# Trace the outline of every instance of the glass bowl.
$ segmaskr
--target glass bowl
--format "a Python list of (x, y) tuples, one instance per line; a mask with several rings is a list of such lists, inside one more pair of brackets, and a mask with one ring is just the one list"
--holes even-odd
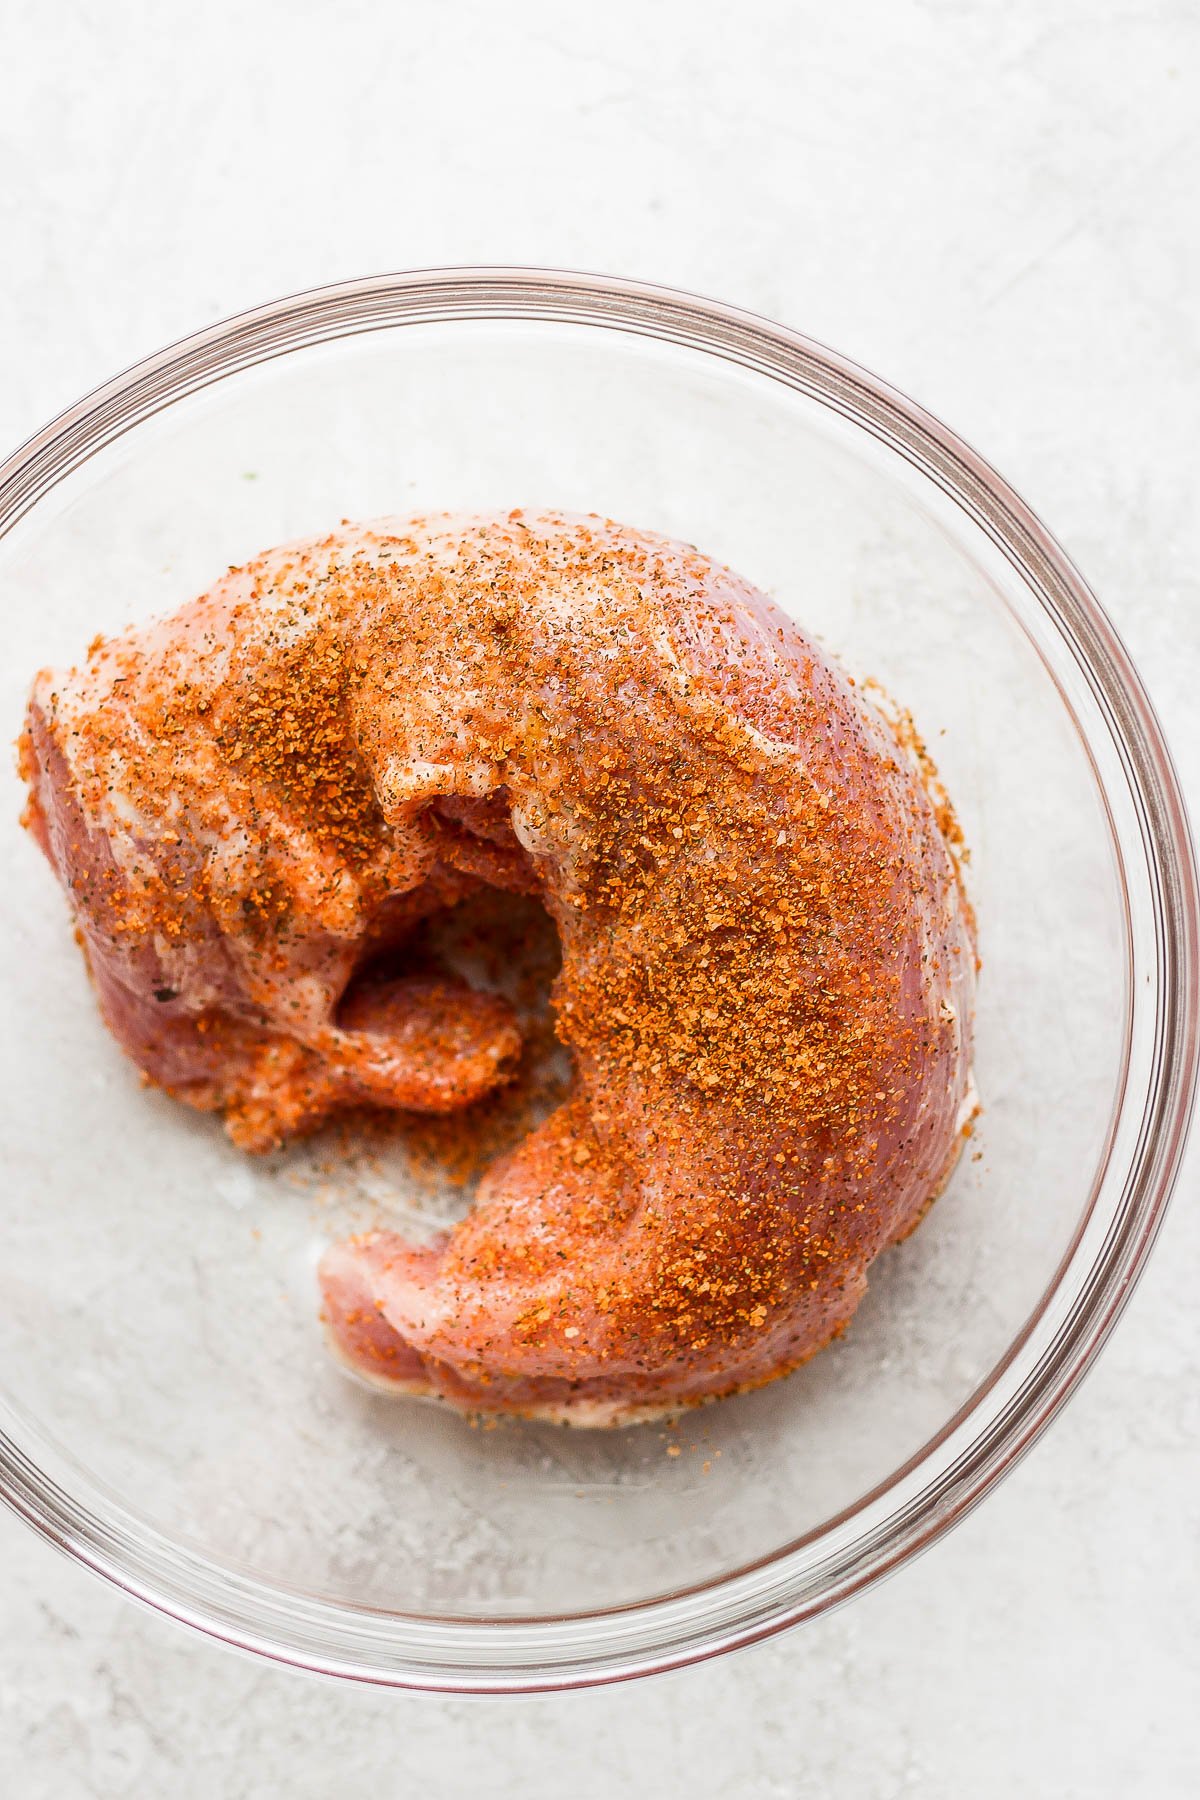
[(44, 1535), (139, 1599), (246, 1650), (348, 1679), (459, 1692), (549, 1689), (626, 1678), (741, 1645), (834, 1606), (929, 1544), (995, 1484), (1051, 1418), (1097, 1354), (1148, 1254), (1182, 1150), (1197, 1061), (1197, 891), (1183, 808), (1164, 742), (1133, 668), (1083, 580), (1020, 499), (954, 435), (877, 379), (794, 333), (717, 304), (624, 281), (487, 268), (387, 276), (306, 293), (217, 325), (146, 361), (70, 409), (0, 467), (0, 579), (4, 600), (3, 715), (15, 735), (32, 671), (76, 659), (93, 634), (177, 605), (259, 548), (351, 518), (429, 508), (555, 507), (604, 513), (694, 542), (769, 591), (859, 674), (874, 675), (913, 712), (961, 814), (982, 935), (977, 1074), (985, 1110), (952, 1184), (911, 1240), (881, 1257), (849, 1334), (788, 1380), (662, 1425), (598, 1434), (512, 1421), (491, 1429), (353, 1386), (325, 1354), (316, 1318), (315, 1259), (328, 1238), (380, 1218), (416, 1226), (453, 1203), (388, 1148), (327, 1138), (257, 1163), (230, 1148), (218, 1126), (143, 1088), (98, 1021), (61, 895), (25, 833), (15, 775), (5, 798), (2, 966), (6, 1014), (0, 1483), (6, 1501)]

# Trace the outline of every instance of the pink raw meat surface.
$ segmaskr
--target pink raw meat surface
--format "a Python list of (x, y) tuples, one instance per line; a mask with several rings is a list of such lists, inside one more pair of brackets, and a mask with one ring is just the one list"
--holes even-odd
[(861, 1296), (870, 1260), (913, 1227), (951, 1169), (974, 1106), (970, 1072), (976, 949), (953, 846), (956, 828), (917, 745), (761, 594), (690, 547), (596, 518), (522, 514), (381, 520), (266, 553), (169, 618), (93, 645), (83, 668), (37, 676), (22, 746), (31, 825), (69, 896), (106, 1023), (147, 1076), (187, 1103), (222, 1113), (236, 1143), (262, 1150), (352, 1105), (452, 1113), (509, 1080), (522, 1043), (509, 1005), (411, 957), (414, 930), (485, 886), (538, 897), (562, 941), (554, 1018), (576, 1069), (567, 1103), (485, 1174), (473, 1212), (440, 1243), (419, 1248), (386, 1231), (331, 1247), (321, 1267), (326, 1323), (338, 1355), (372, 1382), (476, 1410), (510, 1410), (598, 1425), (636, 1419), (759, 1384), (796, 1366), (844, 1327)]

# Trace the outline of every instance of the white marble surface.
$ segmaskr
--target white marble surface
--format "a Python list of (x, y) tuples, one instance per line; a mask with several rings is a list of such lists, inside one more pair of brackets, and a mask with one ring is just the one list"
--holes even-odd
[[(1200, 237), (1197, 220), (1200, 17), (1190, 0), (855, 0), (841, 8), (750, 0), (734, 13), (697, 0), (571, 8), (553, 0), (319, 4), (213, 0), (203, 9), (80, 0), (69, 9), (0, 0), (0, 441), (6, 448), (87, 387), (167, 339), (254, 301), (340, 275), (439, 262), (520, 261), (609, 269), (709, 291), (792, 322), (885, 374), (955, 425), (999, 465), (1069, 545), (1125, 635), (1166, 724), (1195, 811), (1200, 809), (1200, 517), (1195, 498), (1200, 401)], [(1195, 1289), (1200, 1161), (1194, 1151), (1155, 1260), (1101, 1364), (1053, 1431), (999, 1493), (928, 1557), (838, 1615), (751, 1653), (652, 1684), (526, 1704), (464, 1703), (337, 1689), (236, 1658), (129, 1606), (6, 1517), (0, 1518), (0, 1791), (18, 1800), (95, 1796), (574, 1795), (929, 1797), (1185, 1796), (1196, 1792), (1198, 1462)]]

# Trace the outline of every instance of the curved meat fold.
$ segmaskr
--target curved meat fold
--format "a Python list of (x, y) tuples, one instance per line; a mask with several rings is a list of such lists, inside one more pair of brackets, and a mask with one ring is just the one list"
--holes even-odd
[(326, 1325), (335, 1351), (368, 1381), (475, 1410), (507, 1410), (601, 1426), (647, 1417), (768, 1381), (800, 1363), (846, 1326), (876, 1254), (911, 1230), (950, 1172), (970, 1117), (975, 934), (954, 851), (955, 825), (918, 745), (758, 591), (690, 547), (593, 517), (520, 513), (379, 520), (266, 553), (170, 618), (93, 645), (84, 668), (36, 678), (22, 744), (31, 825), (70, 897), (105, 1021), (149, 1078), (192, 1105), (222, 1113), (236, 1143), (262, 1150), (354, 1104), (453, 1113), (509, 1080), (522, 1046), (509, 1005), (411, 957), (418, 925), (486, 887), (538, 896), (562, 940), (552, 1005), (576, 1074), (566, 1105), (486, 1172), (472, 1213), (441, 1241), (419, 1247), (383, 1231), (330, 1248), (321, 1269)]

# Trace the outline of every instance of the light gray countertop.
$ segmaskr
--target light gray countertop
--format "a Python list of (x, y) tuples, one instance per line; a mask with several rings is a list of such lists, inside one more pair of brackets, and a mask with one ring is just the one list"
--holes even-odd
[[(6, 449), (95, 382), (171, 338), (243, 306), (328, 279), (406, 266), (500, 260), (605, 269), (705, 291), (783, 319), (877, 370), (947, 420), (997, 464), (1063, 540), (1106, 604), (1148, 682), (1193, 804), (1200, 810), (1200, 514), (1196, 488), (1200, 400), (1200, 16), (1190, 1), (862, 0), (841, 7), (678, 0), (577, 9), (548, 0), (210, 4), (200, 9), (82, 0), (69, 9), (0, 0), (0, 444)], [(931, 1554), (835, 1616), (740, 1656), (653, 1683), (531, 1703), (459, 1702), (340, 1689), (240, 1659), (141, 1612), (0, 1515), (0, 1790), (18, 1800), (95, 1796), (558, 1795), (942, 1797), (1180, 1797), (1196, 1792), (1200, 1476), (1195, 1279), (1200, 1250), (1195, 1149), (1152, 1264), (1117, 1333), (1077, 1400), (1001, 1490)]]

